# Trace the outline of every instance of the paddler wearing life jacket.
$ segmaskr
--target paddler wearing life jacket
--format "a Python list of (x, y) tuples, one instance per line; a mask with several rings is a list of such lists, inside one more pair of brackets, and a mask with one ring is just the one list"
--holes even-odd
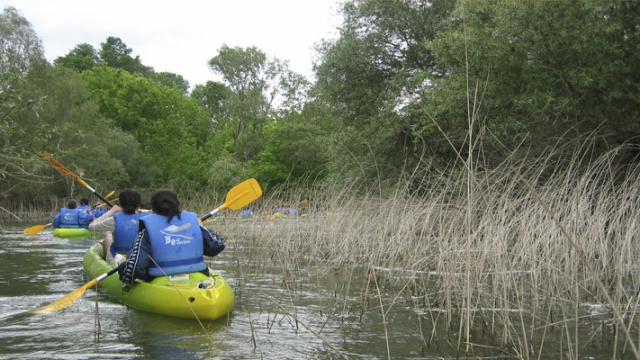
[(52, 224), (54, 228), (88, 228), (88, 224), (93, 220), (93, 216), (85, 211), (78, 209), (76, 200), (71, 199), (67, 203), (66, 208), (61, 208), (58, 214), (55, 215)]
[(139, 224), (139, 218), (148, 214), (139, 211), (142, 204), (141, 195), (136, 191), (132, 189), (127, 189), (120, 192), (118, 197), (120, 206), (115, 205), (99, 217), (89, 224), (89, 229), (96, 231), (106, 231), (107, 233), (104, 240), (102, 240), (102, 254), (107, 262), (111, 262), (117, 265), (123, 261), (130, 250), (137, 236)]
[(91, 208), (89, 204), (89, 200), (87, 197), (83, 197), (80, 199), (80, 203), (77, 207), (77, 209), (84, 211), (88, 213), (92, 213), (91, 210)]
[(149, 281), (156, 277), (167, 275), (177, 275), (195, 272), (201, 272), (208, 276), (209, 270), (203, 256), (215, 256), (222, 252), (226, 246), (225, 240), (217, 234), (204, 227), (195, 213), (180, 210), (180, 204), (176, 193), (168, 189), (160, 189), (153, 192), (150, 202), (152, 213), (139, 219), (140, 223), (137, 237), (124, 263), (119, 266), (118, 270), (121, 281), (127, 286), (133, 283), (135, 279)]

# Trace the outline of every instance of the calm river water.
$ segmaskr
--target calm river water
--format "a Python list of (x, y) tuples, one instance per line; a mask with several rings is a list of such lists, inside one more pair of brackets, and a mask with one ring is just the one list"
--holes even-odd
[[(238, 264), (245, 262), (249, 245), (241, 239), (228, 240), (228, 249), (210, 261), (210, 267), (219, 270), (236, 291), (235, 307), (228, 318), (202, 323), (145, 313), (129, 308), (96, 293), (94, 289), (88, 290), (82, 298), (62, 311), (46, 315), (26, 313), (58, 299), (86, 283), (82, 267), (82, 255), (101, 234), (94, 234), (91, 239), (73, 241), (54, 237), (50, 227), (36, 236), (25, 236), (22, 231), (35, 223), (0, 223), (0, 359), (315, 359), (386, 359), (389, 353), (393, 359), (418, 358), (438, 358), (438, 354), (426, 356), (422, 353), (422, 340), (416, 314), (409, 309), (397, 309), (385, 318), (388, 324), (386, 336), (380, 311), (354, 309), (336, 294), (336, 284), (331, 282), (311, 284), (295, 291), (295, 295), (283, 285), (282, 271), (271, 273), (266, 267), (247, 275), (247, 266)], [(356, 286), (351, 290), (355, 305), (360, 303), (361, 289)], [(292, 316), (280, 309), (267, 296), (283, 306)], [(392, 339), (387, 350), (387, 338)], [(297, 323), (293, 316), (303, 323)]]

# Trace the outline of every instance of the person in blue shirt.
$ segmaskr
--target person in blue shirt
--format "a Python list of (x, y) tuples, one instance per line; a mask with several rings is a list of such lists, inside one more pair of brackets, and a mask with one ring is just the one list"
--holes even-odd
[(245, 219), (250, 218), (253, 216), (252, 210), (251, 209), (247, 207), (248, 208), (244, 208), (241, 212), (241, 218)]
[(61, 208), (59, 213), (55, 215), (52, 224), (54, 228), (88, 228), (88, 224), (93, 220), (93, 216), (85, 211), (78, 209), (77, 202), (73, 199), (68, 201), (66, 208)]
[(124, 283), (124, 290), (137, 279), (149, 281), (158, 276), (184, 274), (198, 271), (208, 275), (209, 271), (203, 256), (216, 256), (226, 248), (226, 241), (218, 235), (201, 225), (201, 221), (195, 213), (180, 210), (180, 204), (176, 192), (166, 189), (159, 189), (154, 192), (150, 201), (152, 213), (139, 219), (139, 229), (131, 250), (126, 259), (118, 268), (120, 280)]
[(129, 252), (138, 232), (139, 222), (140, 217), (147, 215), (140, 210), (142, 202), (141, 195), (136, 191), (131, 189), (127, 189), (120, 192), (119, 197), (119, 205), (115, 205), (101, 216), (88, 225), (90, 230), (99, 231), (106, 231), (105, 239), (102, 242), (104, 259), (109, 262), (113, 262), (117, 265), (124, 260), (124, 256)]
[(91, 208), (89, 204), (89, 200), (87, 197), (83, 197), (80, 199), (80, 203), (77, 207), (77, 209), (84, 211), (88, 213), (91, 213)]

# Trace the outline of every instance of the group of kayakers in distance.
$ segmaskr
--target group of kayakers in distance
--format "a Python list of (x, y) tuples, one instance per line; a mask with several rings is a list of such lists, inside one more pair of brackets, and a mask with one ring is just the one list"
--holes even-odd
[(88, 226), (94, 218), (90, 211), (87, 211), (88, 207), (79, 206), (76, 200), (71, 199), (67, 203), (66, 207), (61, 209), (59, 213), (55, 215), (52, 224), (54, 228), (88, 228)]
[(78, 206), (75, 200), (69, 200), (66, 208), (61, 209), (54, 219), (53, 227), (85, 227), (91, 230), (108, 232), (102, 241), (102, 254), (106, 261), (118, 267), (119, 276), (125, 287), (131, 284), (137, 279), (148, 281), (160, 276), (187, 274), (194, 272), (210, 273), (204, 259), (204, 255), (214, 257), (224, 250), (226, 243), (222, 237), (203, 226), (196, 213), (181, 210), (177, 195), (173, 190), (161, 189), (155, 190), (150, 199), (151, 212), (141, 211), (142, 197), (136, 190), (128, 189), (119, 193), (119, 205), (115, 205), (103, 214), (95, 217), (90, 207), (82, 208)]
[(80, 204), (74, 199), (69, 200), (65, 208), (60, 209), (59, 213), (55, 215), (52, 224), (54, 228), (88, 228), (93, 219), (98, 217), (105, 213), (104, 204), (97, 203), (95, 207), (91, 208), (89, 205), (89, 199), (85, 197), (80, 199)]

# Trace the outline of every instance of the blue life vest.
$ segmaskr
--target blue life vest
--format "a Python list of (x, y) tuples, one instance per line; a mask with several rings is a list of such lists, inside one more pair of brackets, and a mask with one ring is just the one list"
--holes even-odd
[(114, 231), (114, 241), (110, 249), (113, 256), (117, 253), (124, 254), (128, 254), (137, 236), (139, 225), (139, 219), (149, 214), (126, 214), (122, 212), (119, 212), (113, 215), (115, 224)]
[(155, 277), (159, 276), (189, 273), (203, 270), (207, 267), (203, 257), (203, 239), (197, 215), (191, 212), (182, 211), (179, 220), (175, 215), (168, 224), (167, 217), (155, 214), (150, 214), (139, 219), (139, 221), (143, 222), (148, 232), (151, 245), (151, 255), (155, 263), (151, 260), (147, 274)]
[(79, 214), (80, 210), (76, 209), (60, 208), (60, 228), (79, 228), (81, 227), (79, 218)]

